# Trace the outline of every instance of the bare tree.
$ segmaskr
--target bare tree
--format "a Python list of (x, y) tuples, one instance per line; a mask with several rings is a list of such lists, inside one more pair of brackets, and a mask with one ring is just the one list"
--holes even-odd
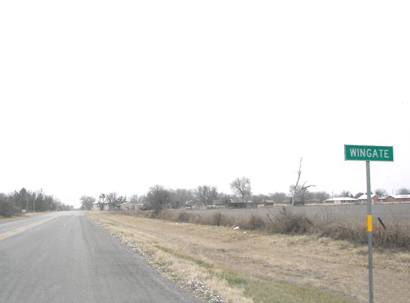
[(210, 205), (214, 203), (212, 202), (218, 198), (218, 193), (216, 187), (205, 185), (201, 186), (199, 186), (195, 189), (194, 194), (195, 198), (199, 201), (203, 203), (205, 205)]
[(97, 204), (99, 208), (101, 211), (104, 210), (106, 203), (106, 195), (104, 194), (100, 194), (99, 197), (98, 202)]
[(327, 192), (321, 191), (306, 191), (304, 197), (304, 202), (319, 203), (323, 202), (324, 201), (329, 198), (330, 198), (330, 196)]
[(91, 210), (93, 207), (93, 203), (95, 202), (95, 198), (91, 196), (83, 196), (80, 198), (81, 202), (81, 209), (86, 210)]
[(187, 202), (192, 200), (194, 195), (193, 194), (192, 190), (184, 189), (175, 189), (177, 190), (170, 191), (170, 197), (169, 206), (172, 208), (180, 208), (186, 206)]
[(129, 198), (129, 201), (134, 204), (136, 204), (140, 201), (140, 197), (136, 194), (135, 194), (133, 195)]
[(146, 200), (148, 203), (150, 208), (154, 209), (154, 214), (159, 214), (163, 208), (165, 208), (169, 202), (170, 194), (168, 190), (167, 190), (163, 187), (159, 185), (154, 185), (156, 186), (151, 187), (149, 192), (148, 192), (146, 196)]
[(250, 179), (245, 177), (241, 177), (243, 178), (237, 178), (230, 184), (231, 188), (235, 195), (239, 197), (240, 198), (242, 202), (247, 202), (251, 197), (251, 186)]
[(276, 203), (281, 203), (286, 200), (288, 200), (288, 195), (286, 193), (280, 192), (274, 192), (276, 193), (269, 194), (269, 199), (273, 200)]
[(119, 209), (121, 204), (126, 202), (126, 197), (124, 196), (119, 196), (117, 193), (113, 192), (112, 193), (106, 194), (105, 197), (105, 201), (109, 208), (110, 209)]
[(352, 199), (353, 195), (350, 191), (346, 190), (344, 190), (339, 193), (341, 194), (337, 194), (336, 197), (351, 197)]
[(384, 197), (388, 195), (386, 190), (381, 188), (379, 188), (375, 190), (375, 194), (379, 197)]
[(310, 187), (314, 187), (316, 185), (310, 185), (306, 182), (305, 182), (301, 185), (299, 185), (302, 171), (302, 162), (303, 158), (300, 158), (299, 167), (299, 168), (297, 172), (297, 180), (295, 184), (295, 185), (290, 187), (290, 190), (292, 194), (291, 203), (292, 206), (295, 206), (296, 202), (297, 198), (301, 204), (304, 204), (305, 198), (305, 194)]

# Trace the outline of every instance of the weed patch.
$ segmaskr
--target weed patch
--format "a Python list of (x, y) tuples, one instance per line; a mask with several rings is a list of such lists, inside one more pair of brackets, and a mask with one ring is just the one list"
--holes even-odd
[(350, 303), (355, 301), (342, 295), (330, 295), (327, 293), (312, 287), (301, 286), (281, 281), (274, 281), (251, 277), (245, 277), (236, 273), (227, 271), (218, 274), (218, 277), (227, 281), (230, 286), (244, 289), (244, 295), (252, 299), (256, 303), (321, 303)]

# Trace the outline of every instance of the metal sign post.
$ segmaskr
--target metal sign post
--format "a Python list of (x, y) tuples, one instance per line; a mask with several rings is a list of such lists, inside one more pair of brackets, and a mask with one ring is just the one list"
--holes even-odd
[(370, 161), (393, 161), (393, 146), (374, 146), (352, 145), (344, 145), (345, 155), (345, 160), (351, 160), (366, 161), (366, 172), (367, 194), (367, 221), (368, 243), (368, 267), (369, 289), (369, 303), (374, 303), (373, 270), (373, 220), (372, 209), (370, 167)]
[(372, 245), (373, 227), (372, 205), (371, 194), (370, 171), (370, 161), (366, 160), (366, 168), (367, 190), (367, 220), (368, 242), (368, 266), (369, 288), (369, 303), (373, 303), (374, 301), (373, 275), (373, 249)]

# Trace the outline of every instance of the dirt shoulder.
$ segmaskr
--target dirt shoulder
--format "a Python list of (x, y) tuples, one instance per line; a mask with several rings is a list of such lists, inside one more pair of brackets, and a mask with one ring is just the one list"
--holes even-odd
[(12, 221), (18, 220), (23, 218), (25, 217), (4, 217), (0, 216), (0, 224), (2, 223), (6, 223)]
[[(141, 253), (146, 255), (150, 262), (171, 278), (184, 285), (199, 291), (201, 296), (208, 298), (210, 302), (218, 302), (217, 295), (221, 295), (228, 302), (299, 302), (303, 303), (316, 302), (367, 302), (367, 247), (354, 245), (347, 242), (309, 236), (268, 235), (261, 233), (235, 230), (231, 228), (178, 223), (109, 213), (91, 212), (89, 216)], [(377, 302), (394, 303), (408, 302), (410, 291), (408, 284), (410, 280), (410, 252), (390, 251), (375, 252), (375, 297)]]
[(6, 217), (0, 216), (0, 223), (5, 223), (7, 222), (19, 220), (36, 216), (41, 215), (46, 213), (48, 212), (38, 212), (34, 213), (25, 213), (18, 215), (10, 217)]

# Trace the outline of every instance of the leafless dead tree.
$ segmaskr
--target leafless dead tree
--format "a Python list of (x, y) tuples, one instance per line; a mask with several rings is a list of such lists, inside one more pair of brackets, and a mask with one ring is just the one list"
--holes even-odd
[(302, 163), (303, 159), (302, 157), (300, 158), (299, 167), (297, 173), (297, 179), (295, 185), (291, 187), (292, 196), (291, 203), (292, 206), (295, 206), (297, 197), (300, 197), (300, 203), (304, 205), (304, 200), (305, 194), (310, 187), (314, 187), (315, 185), (308, 185), (306, 180), (302, 185), (299, 185), (300, 180), (302, 171)]
[(236, 195), (240, 198), (242, 202), (247, 202), (247, 200), (251, 198), (251, 186), (250, 179), (245, 177), (241, 177), (243, 178), (236, 178), (231, 184), (231, 188), (235, 194)]

